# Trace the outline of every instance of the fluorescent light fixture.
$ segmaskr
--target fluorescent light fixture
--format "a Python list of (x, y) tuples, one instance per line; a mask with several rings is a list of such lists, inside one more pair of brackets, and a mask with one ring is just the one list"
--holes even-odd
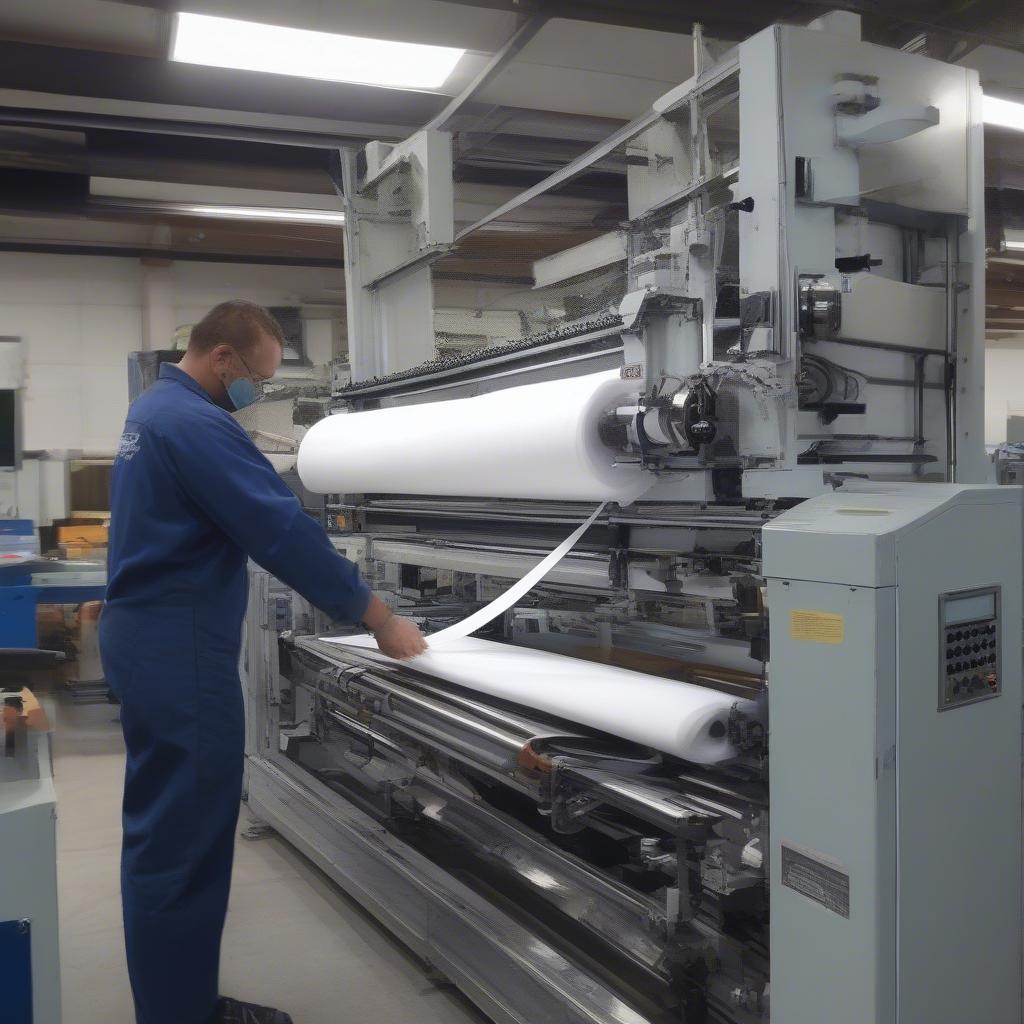
[(983, 95), (983, 119), (986, 124), (1024, 131), (1024, 104), (988, 95)]
[(180, 204), (178, 211), (184, 214), (224, 219), (263, 220), (282, 221), (292, 223), (309, 223), (325, 225), (342, 225), (345, 221), (345, 214), (341, 212), (300, 209), (285, 209), (266, 207), (254, 207)]
[(170, 58), (179, 62), (394, 88), (436, 89), (442, 86), (464, 53), (462, 49), (375, 39), (298, 29), (247, 21), (182, 12), (176, 14)]

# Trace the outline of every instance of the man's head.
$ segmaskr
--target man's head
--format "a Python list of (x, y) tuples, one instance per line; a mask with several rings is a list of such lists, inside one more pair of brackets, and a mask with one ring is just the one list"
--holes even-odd
[(267, 310), (257, 304), (241, 300), (232, 300), (217, 305), (193, 328), (187, 352), (180, 365), (221, 405), (229, 409), (241, 408), (255, 400), (259, 393), (261, 383), (271, 378), (281, 363), (283, 351), (283, 335), (279, 324)]

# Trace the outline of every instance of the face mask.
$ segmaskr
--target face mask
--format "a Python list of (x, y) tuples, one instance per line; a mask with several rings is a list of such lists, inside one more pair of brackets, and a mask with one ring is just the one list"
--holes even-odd
[(252, 381), (246, 377), (240, 377), (230, 382), (226, 387), (228, 398), (236, 412), (259, 401), (262, 396)]

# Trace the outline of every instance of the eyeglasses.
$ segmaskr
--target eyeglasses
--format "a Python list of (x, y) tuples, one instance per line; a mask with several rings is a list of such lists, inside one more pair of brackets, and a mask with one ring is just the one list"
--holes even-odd
[(235, 348), (230, 349), (243, 365), (247, 372), (250, 379), (256, 386), (261, 388), (273, 378), (271, 377), (263, 377), (259, 376), (254, 373), (245, 359)]

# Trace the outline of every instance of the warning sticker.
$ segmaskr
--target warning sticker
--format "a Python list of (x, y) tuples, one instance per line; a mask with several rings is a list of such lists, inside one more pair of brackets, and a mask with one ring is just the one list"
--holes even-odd
[(832, 645), (843, 644), (845, 637), (845, 619), (841, 614), (795, 609), (789, 612), (791, 638), (795, 640), (808, 641)]
[(850, 915), (850, 876), (841, 865), (827, 857), (810, 850), (793, 846), (783, 842), (781, 846), (781, 866), (782, 884), (788, 887), (837, 914), (848, 919)]

